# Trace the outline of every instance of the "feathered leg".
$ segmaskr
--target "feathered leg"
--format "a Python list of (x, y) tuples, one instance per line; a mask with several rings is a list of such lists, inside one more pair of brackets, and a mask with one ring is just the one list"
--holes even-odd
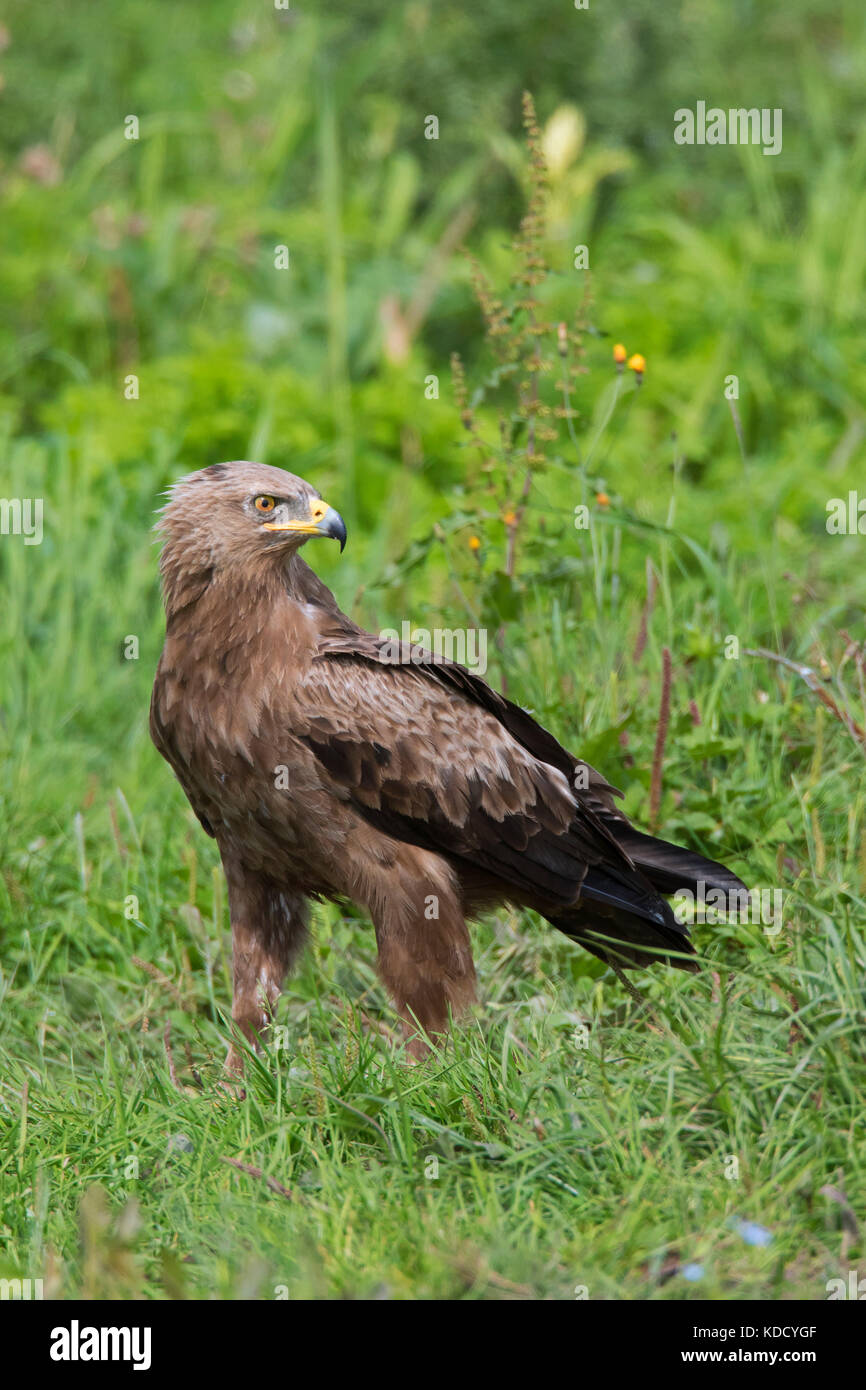
[(420, 850), (401, 846), (401, 861), (384, 873), (367, 877), (365, 903), (376, 927), (379, 973), (403, 1018), (413, 1056), (424, 1056), (428, 1049), (422, 1038), (417, 1036), (419, 1026), (430, 1037), (446, 1032), (450, 1016), (458, 1017), (475, 999), (475, 973), (465, 915), (456, 881), (442, 859)]
[[(248, 871), (238, 863), (224, 859), (232, 929), (233, 983), (232, 1020), (245, 1038), (256, 1048), (265, 1037), (286, 976), (307, 935), (307, 904), (305, 898)], [(232, 1043), (226, 1062), (226, 1070), (236, 1075), (243, 1073), (243, 1052)]]

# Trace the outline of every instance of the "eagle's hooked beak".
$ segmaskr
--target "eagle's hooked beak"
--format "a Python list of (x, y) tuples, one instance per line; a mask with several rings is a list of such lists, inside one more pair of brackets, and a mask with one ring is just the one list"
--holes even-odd
[(290, 520), (284, 523), (263, 523), (262, 529), (275, 532), (291, 531), (313, 536), (321, 536), (337, 539), (340, 544), (341, 554), (345, 546), (347, 534), (344, 521), (338, 512), (321, 499), (309, 499), (310, 520)]

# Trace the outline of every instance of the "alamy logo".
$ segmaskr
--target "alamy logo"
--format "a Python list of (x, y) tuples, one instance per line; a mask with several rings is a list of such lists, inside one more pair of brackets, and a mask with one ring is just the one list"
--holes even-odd
[(847, 498), (831, 498), (826, 505), (827, 514), (826, 529), (829, 534), (866, 535), (866, 497), (861, 499), (856, 491), (852, 490), (848, 492)]
[(0, 535), (23, 535), (25, 545), (40, 545), (43, 538), (43, 498), (0, 498)]
[(148, 1370), (151, 1364), (151, 1341), (152, 1331), (150, 1327), (81, 1327), (77, 1319), (73, 1319), (69, 1327), (58, 1326), (52, 1329), (51, 1335), (50, 1358), (55, 1361), (116, 1361), (132, 1362), (134, 1370)]
[(726, 921), (763, 925), (765, 935), (774, 936), (782, 932), (784, 901), (781, 889), (737, 888), (725, 890), (711, 886), (701, 879), (695, 884), (696, 891), (690, 888), (679, 889), (673, 896), (672, 908), (675, 919), (684, 925), (691, 921), (711, 924)]
[(43, 1278), (32, 1279), (28, 1277), (23, 1279), (19, 1278), (0, 1278), (0, 1301), (11, 1300), (43, 1300)]
[(866, 1279), (859, 1278), (859, 1271), (849, 1268), (847, 1275), (847, 1282), (842, 1278), (838, 1277), (828, 1280), (825, 1286), (828, 1296), (828, 1301), (845, 1300), (862, 1301), (866, 1300)]
[(403, 620), (399, 634), (396, 629), (384, 629), (378, 634), (383, 644), (380, 650), (380, 659), (386, 663), (424, 665), (456, 662), (481, 675), (485, 674), (487, 667), (487, 629), (435, 629), (431, 630), (413, 629), (409, 621)]
[(782, 108), (733, 108), (728, 110), (712, 107), (708, 109), (705, 101), (699, 100), (694, 111), (689, 108), (679, 108), (674, 113), (674, 143), (691, 145), (762, 144), (765, 157), (780, 154), (782, 147)]

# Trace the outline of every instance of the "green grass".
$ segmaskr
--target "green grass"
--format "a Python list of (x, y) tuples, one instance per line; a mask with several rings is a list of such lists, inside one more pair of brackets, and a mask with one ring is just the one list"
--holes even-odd
[[(573, 978), (569, 953), (511, 922), (481, 934), (485, 1013), (421, 1071), (404, 1067), (384, 1039), (359, 1028), (357, 1007), (381, 1011), (364, 931), (320, 922), (314, 960), (301, 974), (287, 1018), (286, 1048), (255, 1064), (242, 1104), (218, 1091), (220, 1048), (206, 982), (183, 967), (211, 947), (214, 989), (225, 989), (225, 959), (207, 924), (195, 951), (178, 932), (158, 957), (174, 977), (180, 999), (144, 984), (127, 963), (140, 931), (117, 932), (117, 968), (65, 976), (68, 1020), (44, 1019), (37, 950), (29, 980), (15, 992), (37, 1038), (32, 1064), (7, 1071), (4, 1092), (31, 1082), (27, 1104), (4, 1167), (20, 1181), (29, 1219), (4, 1212), (14, 1266), (52, 1271), (55, 1292), (105, 1296), (270, 1297), (284, 1284), (293, 1297), (571, 1297), (579, 1284), (593, 1297), (820, 1298), (839, 1265), (838, 1210), (817, 1194), (822, 1181), (844, 1172), (850, 1201), (862, 1201), (853, 952), (863, 950), (862, 936), (835, 942), (840, 967), (828, 980), (824, 944), (805, 934), (777, 961), (766, 951), (725, 983), (715, 1003), (706, 976), (695, 986), (668, 982), (653, 995), (660, 1031), (655, 1035), (588, 977)], [(94, 1224), (79, 1257), (74, 1236), (77, 1208), (92, 1182), (101, 1184), (115, 1225)], [(698, 1289), (676, 1278), (659, 1287), (664, 1261), (674, 1257), (706, 1267)], [(736, 1216), (770, 1227), (773, 1245), (751, 1250), (731, 1224)], [(170, 1086), (160, 1034), (169, 1021), (183, 1092)], [(227, 1157), (256, 1166), (291, 1191), (285, 1196), (226, 1164)], [(798, 1038), (791, 1044), (790, 995), (798, 1000)], [(576, 1046), (582, 1021), (591, 1026), (589, 1047)], [(182, 1060), (189, 1045), (202, 1089)], [(726, 1180), (733, 1154), (739, 1162), (739, 1180)]]
[[(1, 495), (45, 498), (44, 543), (0, 536), (0, 1277), (39, 1277), (56, 1297), (466, 1298), (826, 1299), (826, 1282), (862, 1265), (866, 806), (863, 745), (795, 672), (745, 651), (764, 647), (815, 668), (824, 692), (866, 724), (862, 657), (864, 537), (827, 535), (826, 501), (862, 486), (866, 147), (862, 132), (863, 12), (850, 0), (832, 21), (810, 0), (773, 8), (762, 30), (748, 3), (691, 7), (688, 32), (649, 2), (589, 21), (575, 50), (571, 16), (539, 27), (514, 0), (484, 4), (481, 31), (455, 15), (434, 24), (424, 3), (369, 19), (349, 5), (274, 27), (243, 0), (171, 5), (171, 28), (123, 0), (123, 46), (81, 4), (65, 33), (37, 12), (25, 46), (20, 2), (8, 5), (12, 43), (0, 59), (12, 118), (0, 140), (7, 247), (0, 262)], [(695, 925), (703, 972), (639, 971), (640, 1010), (603, 966), (529, 914), (502, 912), (474, 928), (480, 1003), (435, 1058), (411, 1068), (376, 970), (372, 926), (347, 908), (316, 906), (311, 945), (278, 1008), (279, 1047), (251, 1062), (243, 1099), (221, 1087), (230, 1005), (230, 931), (219, 858), (147, 737), (147, 702), (163, 634), (152, 525), (164, 486), (184, 471), (227, 457), (256, 457), (309, 476), (350, 522), (347, 552), (309, 556), (348, 612), (367, 626), (486, 627), (490, 678), (623, 789), (627, 814), (646, 825), (665, 646), (674, 666), (658, 831), (730, 863), (750, 885), (785, 893), (781, 932), (750, 924)], [(588, 242), (592, 270), (572, 438), (564, 428), (534, 475), (512, 575), (505, 574), (506, 514), (520, 496), (526, 442), (508, 378), (495, 376), (464, 258), (436, 252), (458, 221), (499, 294), (514, 271), (513, 234), (525, 191), (519, 93), (534, 89), (541, 123), (579, 101), (587, 139), (552, 176), (539, 319), (575, 323), (586, 287), (570, 247)], [(671, 110), (690, 99), (697, 71), (705, 97), (785, 105), (785, 154), (674, 149)], [(403, 356), (381, 329), (383, 308), (400, 316), (431, 273), (437, 289)], [(464, 362), (477, 423), (490, 444), (488, 474), (461, 423), (448, 363), (455, 350)], [(610, 346), (620, 339), (649, 361), (644, 385), (614, 375)], [(61, 179), (42, 185), (19, 161), (39, 141), (51, 146)], [(555, 327), (538, 340), (556, 369), (540, 385), (557, 403)], [(128, 110), (142, 113), (142, 140), (132, 149), (118, 132)], [(738, 374), (742, 450), (722, 384)], [(444, 134), (435, 148), (419, 135), (427, 110), (439, 110)], [(291, 273), (273, 272), (275, 242), (291, 245)], [(516, 432), (511, 455), (496, 444), (502, 412)], [(575, 531), (574, 507), (587, 498), (592, 527)], [(742, 1221), (770, 1232), (769, 1244), (749, 1244)], [(123, 398), (127, 373), (139, 375), (140, 399)]]

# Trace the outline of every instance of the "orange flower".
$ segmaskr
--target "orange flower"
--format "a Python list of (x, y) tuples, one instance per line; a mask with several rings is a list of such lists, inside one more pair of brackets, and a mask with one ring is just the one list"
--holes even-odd
[(470, 536), (468, 541), (469, 547), (473, 552), (477, 552), (481, 547), (481, 540), (475, 535)]
[(608, 495), (604, 492), (600, 492), (596, 494), (596, 502), (602, 507), (606, 507), (610, 505), (610, 500)]
[(512, 510), (507, 510), (503, 517), (504, 524), (509, 527), (515, 525), (517, 520), (516, 513)]
[(646, 367), (645, 358), (640, 354), (633, 354), (628, 360), (627, 364), (628, 368), (634, 371), (638, 377), (642, 376)]
[(627, 351), (624, 345), (618, 342), (613, 349), (613, 357), (617, 366), (621, 368), (627, 357)]

